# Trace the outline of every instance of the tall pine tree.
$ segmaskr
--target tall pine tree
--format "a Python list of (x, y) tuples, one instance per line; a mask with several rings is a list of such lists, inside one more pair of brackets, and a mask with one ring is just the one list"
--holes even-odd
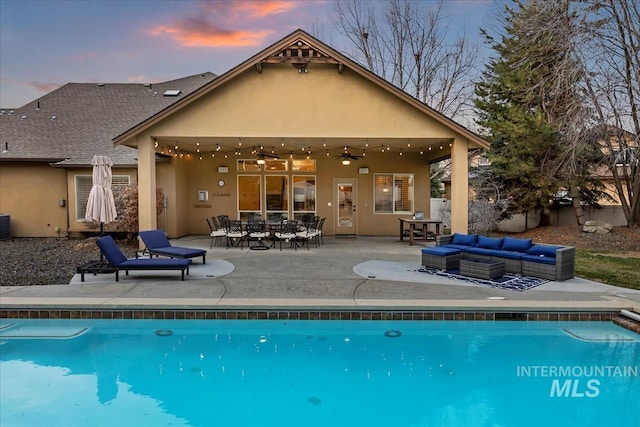
[(577, 181), (567, 165), (568, 153), (579, 145), (581, 126), (586, 124), (579, 82), (583, 76), (581, 64), (575, 58), (572, 41), (575, 37), (575, 14), (570, 11), (569, 0), (552, 1), (538, 0), (521, 1), (514, 0), (514, 7), (505, 6), (505, 34), (498, 40), (483, 32), (496, 54), (490, 61), (475, 88), (478, 125), (484, 129), (491, 144), (489, 156), (493, 178), (503, 189), (503, 199), (506, 203), (505, 216), (539, 207), (543, 208), (542, 223), (548, 225), (550, 218), (550, 201), (560, 188), (571, 189)]

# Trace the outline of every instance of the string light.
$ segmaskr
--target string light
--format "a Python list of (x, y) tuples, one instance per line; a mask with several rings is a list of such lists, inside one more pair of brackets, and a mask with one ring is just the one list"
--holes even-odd
[[(211, 158), (216, 158), (215, 153), (220, 152), (227, 160), (233, 153), (234, 157), (250, 156), (254, 158), (260, 154), (268, 152), (275, 157), (283, 153), (282, 147), (287, 143), (282, 139), (277, 149), (275, 145), (266, 150), (263, 144), (251, 146), (243, 153), (241, 148), (243, 144), (242, 138), (238, 138), (236, 147), (222, 145), (218, 143), (202, 143), (197, 136), (190, 141), (171, 140), (167, 141), (153, 137), (152, 141), (156, 152), (163, 155), (169, 155), (177, 158), (196, 159), (202, 160), (211, 153)], [(409, 154), (418, 153), (424, 156), (426, 151), (432, 152), (436, 147), (443, 151), (447, 145), (453, 148), (453, 142), (442, 141), (436, 145), (416, 146), (411, 139), (407, 139), (404, 146), (397, 144), (393, 146), (389, 144), (375, 144), (371, 145), (368, 141), (363, 143), (361, 150), (361, 157), (365, 157), (367, 149), (380, 149), (380, 153), (390, 153), (397, 150), (399, 156), (403, 156), (406, 149)], [(318, 141), (318, 145), (315, 149), (317, 156), (322, 156), (322, 150), (327, 158), (331, 158), (336, 152), (336, 148), (331, 148), (326, 141)], [(309, 160), (313, 157), (314, 146), (304, 145), (299, 147), (301, 153)], [(348, 145), (342, 145), (342, 154), (352, 154), (357, 148), (350, 149)], [(297, 148), (289, 151), (288, 159), (294, 159)]]

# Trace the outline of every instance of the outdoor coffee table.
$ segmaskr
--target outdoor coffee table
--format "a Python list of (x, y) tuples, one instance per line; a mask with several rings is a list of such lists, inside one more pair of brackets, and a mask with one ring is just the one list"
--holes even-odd
[(505, 272), (505, 265), (504, 261), (473, 258), (465, 259), (460, 260), (460, 274), (464, 276), (488, 280), (492, 280), (499, 277), (503, 276)]

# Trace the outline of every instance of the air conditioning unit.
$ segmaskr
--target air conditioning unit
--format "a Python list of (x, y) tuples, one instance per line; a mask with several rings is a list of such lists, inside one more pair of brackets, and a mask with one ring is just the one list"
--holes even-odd
[(10, 227), (10, 215), (2, 214), (0, 214), (0, 240), (4, 240), (9, 239), (11, 238)]

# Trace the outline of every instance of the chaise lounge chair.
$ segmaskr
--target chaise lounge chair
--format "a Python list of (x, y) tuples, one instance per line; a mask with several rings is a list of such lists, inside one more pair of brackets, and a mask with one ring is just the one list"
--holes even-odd
[(173, 258), (192, 258), (202, 256), (204, 265), (207, 251), (202, 249), (198, 249), (174, 246), (172, 246), (162, 230), (150, 230), (146, 231), (141, 231), (139, 234), (141, 239), (146, 247), (145, 251), (149, 253), (151, 258), (153, 255), (160, 256), (158, 255), (167, 256)]
[(119, 270), (124, 270), (127, 275), (129, 270), (180, 270), (182, 274), (180, 279), (184, 281), (185, 271), (189, 274), (189, 266), (191, 263), (191, 259), (166, 259), (162, 258), (146, 259), (140, 259), (136, 258), (128, 259), (118, 247), (112, 237), (107, 235), (98, 239), (96, 243), (108, 261), (115, 270), (115, 275), (116, 281), (119, 281)]

